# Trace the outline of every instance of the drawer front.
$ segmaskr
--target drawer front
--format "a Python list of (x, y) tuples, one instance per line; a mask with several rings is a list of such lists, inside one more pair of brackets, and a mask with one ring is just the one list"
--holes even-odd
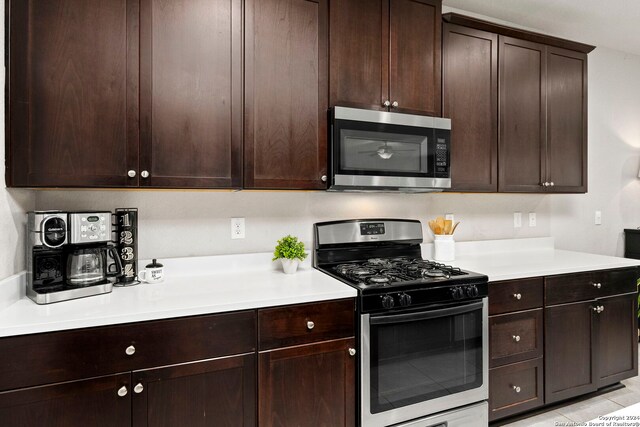
[(545, 278), (545, 304), (550, 305), (573, 302), (592, 299), (626, 293), (635, 292), (637, 288), (638, 269), (634, 268), (629, 269), (607, 270), (570, 274), (565, 275), (551, 276)]
[(496, 282), (489, 283), (489, 315), (500, 314), (515, 311), (519, 311), (543, 307), (543, 277), (526, 279)]
[(158, 366), (255, 351), (256, 311), (245, 311), (234, 313), (135, 323), (131, 324), (1, 338), (0, 343), (0, 391), (24, 387), (98, 376)]
[(288, 346), (349, 337), (354, 336), (355, 332), (354, 326), (355, 308), (353, 299), (305, 304), (276, 308), (262, 309), (258, 311), (259, 333), (259, 351)]
[(543, 358), (539, 358), (489, 370), (489, 420), (491, 421), (509, 416), (529, 410), (540, 406), (544, 403), (543, 398)]
[(543, 309), (536, 309), (528, 311), (504, 315), (493, 316), (489, 317), (490, 340), (490, 368), (542, 356), (543, 352)]

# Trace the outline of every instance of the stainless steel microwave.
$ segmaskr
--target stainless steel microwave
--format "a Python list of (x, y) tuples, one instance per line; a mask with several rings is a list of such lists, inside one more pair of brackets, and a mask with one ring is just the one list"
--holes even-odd
[(335, 107), (330, 112), (330, 136), (328, 170), (329, 181), (327, 189), (335, 191), (394, 191), (417, 192), (440, 191), (451, 186), (450, 167), (450, 135), (451, 123), (450, 119), (342, 107)]

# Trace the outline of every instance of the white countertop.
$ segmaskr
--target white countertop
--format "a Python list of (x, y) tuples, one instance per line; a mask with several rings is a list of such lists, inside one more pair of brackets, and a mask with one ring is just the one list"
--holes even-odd
[[(355, 289), (311, 267), (308, 258), (296, 275), (285, 275), (277, 263), (271, 263), (271, 254), (248, 254), (160, 260), (165, 265), (166, 281), (158, 284), (143, 284), (126, 288), (117, 288), (110, 294), (39, 306), (24, 296), (24, 274), (17, 275), (0, 282), (0, 337), (160, 319), (345, 298), (357, 296)], [(554, 249), (553, 238), (535, 238), (456, 243), (456, 261), (446, 263), (468, 270), (488, 275), (490, 281), (495, 281), (597, 270), (636, 266), (640, 265), (640, 260), (636, 260)], [(424, 244), (423, 258), (432, 259), (433, 244)], [(143, 260), (139, 265), (144, 266), (148, 262)]]
[[(532, 277), (537, 277), (588, 271), (640, 266), (640, 260), (631, 259), (555, 249), (553, 238), (533, 238), (529, 239), (518, 239), (470, 242), (456, 242), (456, 260), (445, 263), (467, 270), (487, 275), (490, 281), (498, 281)], [(423, 248), (423, 258), (433, 259), (433, 244), (425, 244)]]
[[(37, 305), (22, 294), (21, 298), (0, 311), (0, 337), (151, 320), (240, 310), (353, 297), (357, 296), (355, 289), (312, 268), (307, 259), (295, 275), (286, 275), (271, 262), (271, 254), (251, 254), (160, 260), (165, 266), (166, 281), (155, 284), (144, 284), (123, 288), (114, 288), (113, 293), (46, 305)], [(141, 261), (140, 265), (145, 266), (147, 261)]]

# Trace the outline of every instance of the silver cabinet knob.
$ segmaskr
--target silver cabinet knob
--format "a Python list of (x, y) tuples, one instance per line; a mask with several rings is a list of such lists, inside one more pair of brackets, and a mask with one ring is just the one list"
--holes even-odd
[(521, 389), (519, 386), (515, 386), (514, 384), (513, 389), (516, 393), (520, 393)]
[(149, 173), (149, 172), (145, 170), (141, 172), (141, 177), (144, 178), (148, 178), (150, 174)]
[(328, 181), (327, 180), (327, 176), (326, 175), (322, 175), (321, 177), (321, 181), (324, 182)]
[(520, 342), (521, 338), (519, 335), (513, 335), (512, 337), (515, 342)]
[(598, 309), (598, 313), (602, 313), (604, 310), (605, 309), (604, 306), (599, 306)]
[(134, 178), (136, 175), (136, 171), (134, 170), (129, 170), (127, 174), (129, 176), (127, 177)]
[(308, 330), (312, 330), (315, 326), (315, 323), (312, 321), (307, 321), (307, 324), (306, 325)]
[(548, 187), (549, 185), (549, 183), (547, 182), (543, 182), (541, 185), (545, 187)]
[(397, 108), (399, 105), (400, 104), (396, 101), (395, 101), (390, 105), (394, 108)]
[(384, 107), (388, 107), (391, 106), (391, 102), (389, 100), (385, 100), (383, 104)]
[(550, 186), (554, 186), (555, 185), (554, 182), (550, 182), (549, 185)]
[(592, 310), (597, 313), (598, 313), (598, 314), (603, 312), (604, 310), (604, 306), (595, 306), (597, 307), (592, 307)]
[(142, 383), (139, 383), (135, 385), (134, 390), (133, 388), (134, 393), (139, 394), (144, 390)]
[(118, 389), (117, 393), (119, 397), (123, 397), (127, 395), (128, 391), (126, 386), (123, 386), (119, 389)]
[(129, 345), (125, 350), (126, 355), (130, 356), (134, 354), (136, 351), (135, 347), (133, 345)]
[(521, 300), (522, 296), (520, 293), (515, 293), (517, 294), (513, 294), (513, 297), (518, 300)]
[(594, 287), (598, 289), (599, 289), (603, 286), (602, 285), (601, 283), (594, 283), (596, 282), (592, 283), (593, 287)]
[(350, 356), (355, 356), (356, 352), (356, 349), (354, 348), (350, 348), (349, 347), (348, 352)]

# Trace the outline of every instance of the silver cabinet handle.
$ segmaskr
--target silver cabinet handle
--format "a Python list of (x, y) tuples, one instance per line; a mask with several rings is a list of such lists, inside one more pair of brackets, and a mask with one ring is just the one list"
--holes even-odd
[(122, 386), (122, 387), (118, 389), (117, 393), (119, 397), (123, 397), (127, 395), (128, 391), (126, 386)]
[(136, 175), (136, 171), (134, 170), (129, 170), (127, 174), (130, 178), (134, 178)]
[(134, 390), (133, 388), (134, 393), (139, 394), (144, 390), (142, 383), (139, 383), (135, 385)]
[(517, 294), (513, 294), (513, 297), (518, 300), (521, 300), (522, 296), (520, 293), (515, 293)]
[(307, 329), (311, 330), (315, 327), (315, 323), (312, 321), (307, 321)]
[(321, 181), (324, 182), (328, 181), (327, 180), (327, 176), (326, 175), (322, 175), (321, 177)]
[(388, 100), (385, 100), (383, 104), (384, 107), (389, 107), (391, 104), (392, 103)]
[(356, 352), (356, 349), (354, 348), (350, 348), (349, 347), (348, 352), (350, 356), (355, 356)]
[(126, 355), (130, 356), (134, 354), (136, 351), (135, 347), (133, 345), (129, 345), (125, 350)]
[(515, 342), (520, 342), (521, 338), (519, 335), (513, 335), (513, 337), (512, 337)]
[(397, 108), (399, 105), (400, 104), (396, 101), (395, 101), (390, 105), (394, 108)]
[(150, 175), (148, 171), (145, 170), (141, 172), (141, 177), (144, 178), (148, 178)]
[(515, 386), (514, 384), (513, 389), (516, 393), (520, 393), (521, 389), (519, 386)]

